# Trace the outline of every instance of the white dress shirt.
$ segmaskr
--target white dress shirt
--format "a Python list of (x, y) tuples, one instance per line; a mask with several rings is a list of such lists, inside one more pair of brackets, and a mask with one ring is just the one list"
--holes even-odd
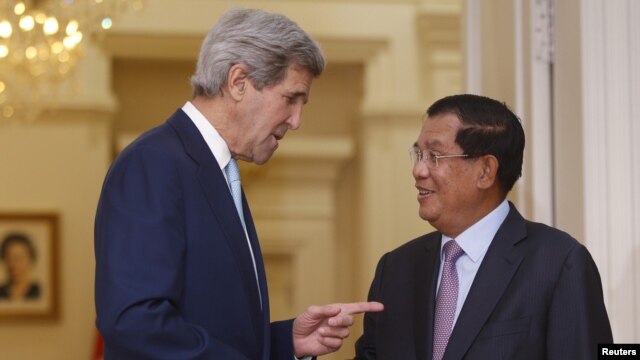
[[(228, 184), (225, 169), (231, 158), (231, 154), (227, 144), (210, 122), (205, 117), (190, 101), (187, 101), (182, 109), (197, 127), (218, 163)], [(250, 252), (257, 284), (258, 288), (258, 293), (260, 297), (260, 304), (262, 304), (261, 294), (258, 280), (257, 269), (254, 254), (251, 246), (246, 228), (244, 228), (245, 235)]]
[[(227, 182), (225, 169), (231, 158), (231, 154), (227, 144), (210, 122), (205, 117), (190, 101), (187, 101), (182, 108), (198, 129), (217, 161)], [(260, 303), (262, 304), (260, 289), (258, 279), (256, 264), (254, 254), (249, 239), (246, 228), (244, 230), (253, 263), (255, 276), (258, 287), (258, 291), (260, 298)], [(313, 357), (305, 357), (298, 360), (309, 360)]]
[[(491, 242), (500, 227), (508, 215), (509, 209), (508, 201), (505, 199), (499, 206), (476, 223), (462, 233), (455, 239), (459, 246), (464, 250), (464, 254), (460, 256), (456, 263), (456, 267), (458, 275), (459, 285), (457, 304), (453, 324), (456, 322), (474, 279)], [(438, 290), (441, 281), (444, 258), (442, 248), (445, 243), (454, 239), (442, 234), (442, 240), (440, 252), (440, 264), (438, 280)]]

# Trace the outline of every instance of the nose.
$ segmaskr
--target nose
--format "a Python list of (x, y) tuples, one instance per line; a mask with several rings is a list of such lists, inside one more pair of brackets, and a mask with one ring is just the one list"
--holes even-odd
[(412, 173), (414, 178), (417, 179), (427, 178), (428, 177), (430, 173), (427, 165), (426, 162), (422, 161), (417, 161), (413, 163)]
[(302, 104), (300, 104), (293, 109), (292, 113), (287, 122), (289, 129), (296, 130), (301, 126)]

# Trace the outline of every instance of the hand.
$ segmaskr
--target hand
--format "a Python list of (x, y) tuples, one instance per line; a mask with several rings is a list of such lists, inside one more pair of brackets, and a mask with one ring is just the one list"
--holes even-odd
[(349, 328), (354, 322), (353, 314), (357, 314), (365, 312), (378, 312), (384, 309), (383, 303), (375, 302), (358, 302), (360, 303), (333, 304), (322, 306), (311, 306), (294, 320), (293, 327), (293, 340), (295, 356), (299, 358), (306, 356), (317, 356), (337, 351), (342, 345), (343, 339), (349, 336)]

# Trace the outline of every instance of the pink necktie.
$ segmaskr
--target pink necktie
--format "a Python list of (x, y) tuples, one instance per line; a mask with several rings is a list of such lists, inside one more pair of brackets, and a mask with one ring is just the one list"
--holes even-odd
[(457, 260), (464, 252), (454, 240), (450, 240), (443, 246), (444, 256), (444, 261), (440, 285), (436, 300), (435, 317), (433, 345), (433, 360), (441, 360), (444, 354), (452, 329), (456, 309), (458, 294), (458, 275), (455, 265)]

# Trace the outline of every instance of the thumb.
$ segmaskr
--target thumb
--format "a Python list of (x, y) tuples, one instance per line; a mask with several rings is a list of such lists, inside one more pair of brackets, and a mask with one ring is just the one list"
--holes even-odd
[(328, 304), (330, 305), (318, 306), (310, 306), (307, 311), (310, 317), (316, 319), (320, 319), (332, 317), (338, 315), (341, 311), (341, 307), (337, 304)]

